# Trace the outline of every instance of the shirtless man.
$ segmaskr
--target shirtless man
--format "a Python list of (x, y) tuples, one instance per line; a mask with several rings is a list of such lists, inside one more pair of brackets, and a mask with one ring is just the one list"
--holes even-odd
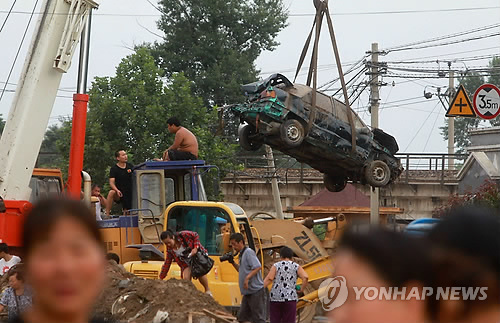
[(196, 160), (198, 157), (198, 143), (196, 138), (192, 132), (185, 128), (181, 126), (180, 121), (176, 117), (172, 117), (167, 120), (168, 128), (169, 132), (175, 135), (175, 139), (173, 144), (163, 153), (163, 157), (161, 160), (165, 161), (186, 160)]

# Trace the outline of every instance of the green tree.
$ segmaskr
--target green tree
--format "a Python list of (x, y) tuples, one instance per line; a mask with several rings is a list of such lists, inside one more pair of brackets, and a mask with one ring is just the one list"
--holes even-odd
[(263, 50), (274, 50), (278, 44), (275, 40), (276, 35), (286, 26), (287, 14), (282, 0), (252, 0), (248, 1), (234, 0), (160, 0), (159, 4), (162, 14), (157, 27), (164, 32), (164, 40), (152, 45), (154, 57), (169, 77), (174, 73), (183, 72), (188, 79), (194, 83), (195, 93), (203, 98), (205, 105), (222, 105), (242, 100), (240, 85), (253, 81), (259, 76), (254, 62)]
[[(456, 153), (465, 153), (467, 148), (470, 143), (470, 137), (468, 129), (477, 127), (482, 120), (478, 118), (471, 118), (455, 117), (455, 121), (454, 125), (455, 129), (455, 141)], [(475, 71), (460, 78), (459, 79), (459, 84), (463, 85), (471, 101), (474, 93), (477, 88), (484, 83), (484, 77), (480, 74)], [(446, 117), (444, 126), (440, 128), (442, 136), (448, 141), (448, 123), (449, 119)]]
[(64, 160), (59, 150), (58, 144), (64, 137), (64, 128), (58, 125), (51, 125), (46, 131), (41, 145), (40, 152), (37, 163), (37, 167), (48, 168), (60, 168), (63, 164)]
[[(200, 148), (200, 157), (209, 163), (217, 165), (222, 171), (236, 168), (233, 158), (236, 147), (220, 137), (214, 135), (217, 124), (217, 112), (214, 108), (207, 110), (202, 103), (202, 99), (193, 95), (191, 82), (181, 74), (171, 74), (169, 78), (165, 78), (162, 70), (156, 64), (148, 49), (139, 47), (136, 52), (123, 59), (116, 69), (116, 77), (99, 77), (94, 80), (89, 93), (90, 97), (87, 121), (84, 167), (92, 176), (93, 181), (101, 185), (107, 183), (109, 168), (114, 162), (114, 151), (124, 149), (128, 152), (130, 161), (136, 164), (155, 157), (160, 157), (163, 151), (173, 142), (174, 136), (169, 133), (166, 126), (166, 120), (172, 116), (177, 116), (183, 124), (197, 136)], [(65, 121), (58, 132), (57, 149), (64, 158), (66, 164), (70, 145), (71, 121)]]

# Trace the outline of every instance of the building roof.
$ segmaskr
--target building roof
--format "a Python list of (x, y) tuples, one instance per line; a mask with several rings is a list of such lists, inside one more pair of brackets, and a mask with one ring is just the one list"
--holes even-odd
[(370, 198), (364, 194), (353, 185), (348, 183), (346, 187), (342, 192), (331, 192), (326, 189), (324, 189), (309, 199), (304, 202), (299, 206), (328, 206), (351, 207), (370, 207)]

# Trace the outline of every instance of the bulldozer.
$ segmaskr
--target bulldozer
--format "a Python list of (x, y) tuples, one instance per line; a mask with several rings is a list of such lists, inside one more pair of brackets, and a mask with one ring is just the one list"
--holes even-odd
[[(315, 303), (318, 299), (317, 283), (326, 278), (331, 276), (333, 272), (332, 258), (318, 237), (314, 234), (312, 230), (305, 226), (303, 220), (290, 220), (249, 218), (241, 207), (233, 203), (200, 201), (179, 201), (169, 205), (162, 216), (163, 220), (162, 230), (170, 229), (175, 231), (186, 230), (198, 232), (201, 244), (207, 249), (210, 257), (214, 260), (214, 265), (208, 276), (209, 284), (215, 300), (235, 313), (241, 303), (241, 295), (238, 283), (238, 274), (228, 262), (221, 261), (220, 257), (230, 251), (229, 236), (236, 232), (242, 233), (245, 238), (247, 246), (255, 250), (262, 264), (262, 276), (279, 259), (277, 251), (285, 245), (291, 248), (309, 276), (310, 285), (306, 286), (305, 295), (301, 300), (298, 315), (301, 322), (311, 322), (316, 312)], [(163, 263), (163, 255), (166, 251), (163, 245), (163, 252), (157, 248), (158, 244), (139, 244), (128, 246), (139, 250), (140, 259), (124, 263), (126, 270), (138, 276), (150, 279), (158, 279)], [(181, 275), (180, 268), (174, 263), (165, 279), (175, 278), (179, 279)], [(329, 222), (335, 223), (336, 231), (342, 231), (344, 223), (333, 218), (328, 218)], [(204, 290), (199, 281), (193, 281), (197, 289)]]

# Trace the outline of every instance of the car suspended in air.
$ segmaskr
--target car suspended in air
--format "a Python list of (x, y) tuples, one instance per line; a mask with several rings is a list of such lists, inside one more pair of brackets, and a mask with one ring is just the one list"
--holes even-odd
[[(401, 173), (403, 169), (399, 160), (395, 155), (399, 149), (395, 138), (378, 128), (371, 129), (367, 127), (357, 114), (340, 101), (317, 90), (316, 95), (316, 109), (312, 123), (309, 119), (312, 109), (312, 88), (305, 85), (293, 83), (281, 74), (273, 74), (267, 79), (241, 86), (248, 99), (245, 103), (232, 105), (229, 109), (240, 118), (239, 143), (245, 150), (254, 151), (266, 144), (320, 171), (324, 174), (324, 182), (327, 189), (334, 192), (343, 191), (348, 181), (366, 184), (376, 187), (383, 187), (395, 180)], [(348, 113), (352, 113), (353, 123), (356, 129), (356, 146), (353, 152), (351, 140), (351, 129)]]

